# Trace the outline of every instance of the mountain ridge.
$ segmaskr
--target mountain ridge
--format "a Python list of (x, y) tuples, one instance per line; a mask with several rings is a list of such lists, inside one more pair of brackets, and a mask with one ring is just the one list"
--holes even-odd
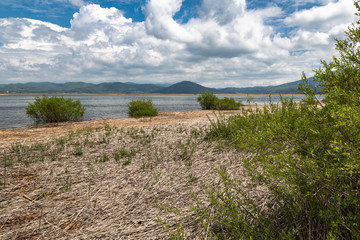
[[(93, 84), (94, 83), (78, 82), (58, 83), (44, 82), (38, 83), (34, 82), (24, 83), (4, 84), (0, 84), (0, 93), (9, 93), (14, 94), (18, 93), (23, 94), (27, 93), (36, 94), (42, 93), (47, 94), (71, 93), (76, 94), (126, 94), (198, 94), (204, 92), (212, 92), (216, 94), (296, 94), (303, 93), (296, 89), (298, 85), (302, 80), (297, 81), (274, 86), (263, 86), (239, 88), (232, 87), (224, 88), (209, 88), (190, 81), (184, 81), (173, 84), (169, 86), (162, 86), (154, 84), (143, 84), (116, 82)], [(312, 78), (309, 78), (309, 83), (312, 88), (318, 84)]]

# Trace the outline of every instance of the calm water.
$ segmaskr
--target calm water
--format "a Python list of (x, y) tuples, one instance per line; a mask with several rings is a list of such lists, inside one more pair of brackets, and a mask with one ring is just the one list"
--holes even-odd
[[(86, 109), (85, 115), (85, 119), (123, 118), (128, 117), (128, 103), (133, 100), (140, 99), (152, 99), (154, 105), (158, 110), (159, 112), (174, 111), (201, 110), (200, 106), (197, 101), (197, 95), (66, 95), (65, 98), (71, 98), (75, 100), (80, 100), (82, 104)], [(35, 97), (34, 95), (0, 95), (0, 129), (6, 129), (18, 127), (25, 127), (33, 123), (32, 119), (28, 118), (25, 112), (25, 108), (28, 104), (33, 102)], [(252, 95), (256, 104), (263, 104), (269, 103), (269, 95)], [(219, 95), (219, 98), (227, 97), (231, 97), (238, 101), (240, 100), (244, 103), (246, 103), (247, 95), (240, 94), (238, 95)], [(279, 95), (272, 95), (272, 102), (279, 102)], [(300, 95), (294, 95), (294, 100), (298, 101), (304, 96)]]

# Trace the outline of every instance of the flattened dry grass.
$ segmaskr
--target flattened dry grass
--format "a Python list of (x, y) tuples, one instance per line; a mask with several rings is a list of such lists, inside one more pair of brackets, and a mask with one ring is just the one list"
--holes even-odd
[[(241, 172), (241, 153), (231, 150), (216, 147), (204, 139), (209, 123), (206, 119), (182, 122), (173, 122), (131, 127), (118, 127), (106, 124), (100, 128), (92, 129), (88, 128), (60, 136), (16, 143), (2, 148), (0, 158), (2, 183), (6, 187), (0, 186), (0, 239), (169, 239), (169, 232), (155, 220), (159, 217), (175, 230), (180, 220), (178, 215), (161, 210), (155, 206), (159, 202), (173, 206), (186, 213), (190, 213), (189, 207), (194, 200), (190, 192), (204, 197), (204, 187), (220, 177), (214, 169), (225, 167), (229, 173), (236, 175)], [(198, 235), (198, 229), (193, 228), (189, 221), (186, 235), (195, 240)], [(5, 158), (12, 163), (4, 167)]]

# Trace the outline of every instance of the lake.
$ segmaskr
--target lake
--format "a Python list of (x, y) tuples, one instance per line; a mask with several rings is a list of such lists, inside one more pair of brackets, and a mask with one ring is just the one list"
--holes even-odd
[[(119, 118), (123, 118), (128, 117), (128, 102), (139, 99), (152, 99), (154, 105), (158, 110), (159, 112), (178, 111), (201, 110), (200, 106), (197, 100), (198, 95), (64, 95), (65, 98), (71, 98), (75, 100), (80, 100), (82, 104), (86, 109), (84, 118), (85, 120), (96, 119)], [(25, 126), (35, 123), (25, 114), (25, 107), (34, 101), (35, 95), (0, 95), (0, 129), (8, 129), (18, 127), (27, 127)], [(269, 103), (269, 95), (250, 95), (254, 98), (254, 102), (259, 105)], [(219, 98), (228, 97), (232, 97), (237, 101), (241, 100), (245, 105), (248, 96), (244, 94), (234, 94), (230, 95), (218, 95)], [(279, 95), (272, 95), (272, 100), (275, 104), (280, 101)], [(300, 101), (303, 95), (293, 95), (295, 101)], [(284, 97), (292, 97), (288, 95)]]

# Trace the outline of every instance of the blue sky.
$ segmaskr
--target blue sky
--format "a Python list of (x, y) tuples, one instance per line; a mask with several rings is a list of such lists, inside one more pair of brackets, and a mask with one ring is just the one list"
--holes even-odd
[[(0, 2), (0, 16), (3, 18), (15, 17), (16, 18), (27, 18), (36, 19), (53, 23), (63, 27), (70, 27), (70, 21), (74, 13), (78, 11), (79, 7), (86, 3), (89, 4), (98, 4), (102, 7), (106, 8), (113, 7), (123, 11), (125, 17), (130, 18), (134, 21), (140, 22), (146, 20), (142, 10), (142, 9), (146, 4), (146, 0), (90, 0), (86, 1), (76, 0), (73, 1), (57, 0), (52, 1), (48, 0), (8, 0)], [(306, 1), (295, 3), (291, 1), (280, 1), (255, 0), (246, 2), (248, 9), (253, 9), (264, 8), (270, 5), (276, 5), (284, 9), (287, 15), (303, 9), (308, 9), (317, 6), (321, 6), (320, 2), (312, 1), (306, 2)], [(186, 22), (193, 17), (198, 17), (197, 11), (201, 4), (201, 0), (183, 0), (181, 10), (174, 15), (174, 19), (182, 22)]]
[(179, 81), (188, 80), (211, 87), (233, 86), (238, 87), (280, 84), (300, 79), (302, 70), (312, 75), (311, 70), (318, 67), (321, 59), (330, 60), (336, 53), (334, 46), (334, 37), (343, 38), (347, 26), (356, 20), (354, 15), (355, 9), (351, 0), (275, 0), (271, 1), (259, 0), (161, 0), (7, 0), (0, 2), (0, 83), (29, 82), (39, 82), (43, 81), (60, 82), (78, 81), (97, 82), (130, 81), (140, 83), (174, 83)]
[(8, 0), (0, 2), (0, 17), (5, 18), (13, 17), (20, 18), (27, 18), (36, 19), (53, 23), (63, 27), (70, 27), (70, 21), (74, 13), (78, 11), (80, 7), (86, 4), (98, 4), (102, 7), (106, 8), (113, 7), (117, 8), (123, 11), (126, 18), (131, 18), (135, 21), (144, 21), (144, 16), (141, 9), (141, 7), (147, 2), (142, 0), (138, 1), (132, 0), (125, 0), (121, 1), (113, 0), (97, 0), (81, 1), (53, 0)]

